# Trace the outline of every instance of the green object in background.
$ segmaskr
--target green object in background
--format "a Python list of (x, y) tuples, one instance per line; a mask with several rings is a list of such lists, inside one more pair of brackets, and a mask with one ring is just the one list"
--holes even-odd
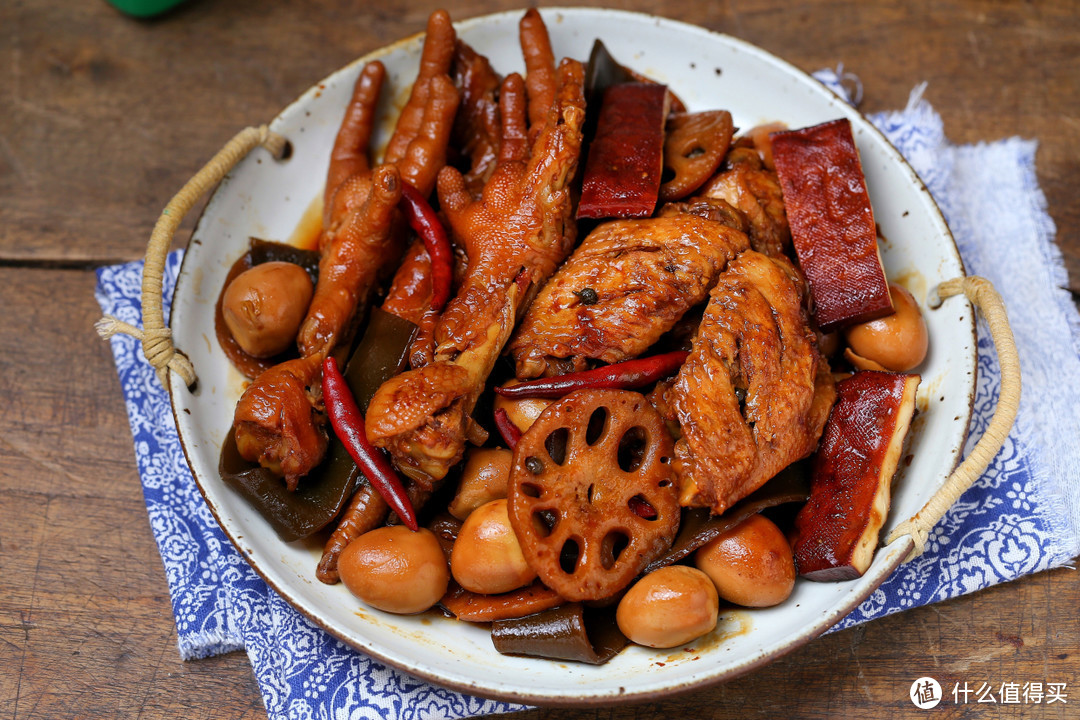
[(109, 0), (110, 3), (123, 12), (134, 17), (147, 18), (160, 14), (182, 3), (185, 0)]

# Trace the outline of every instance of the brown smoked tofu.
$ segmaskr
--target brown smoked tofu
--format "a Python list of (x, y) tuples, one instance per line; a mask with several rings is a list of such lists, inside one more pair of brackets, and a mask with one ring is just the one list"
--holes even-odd
[(876, 226), (857, 149), (848, 119), (841, 119), (816, 126), (771, 134), (774, 161), (780, 181), (795, 248), (803, 271), (808, 279), (820, 328), (827, 332), (854, 323), (874, 319), (894, 312), (878, 250)]
[(888, 516), (891, 499), (891, 485), (914, 410), (919, 375), (869, 371), (860, 371), (836, 384), (838, 399), (831, 412), (813, 462), (809, 500), (797, 515), (795, 522), (797, 537), (793, 549), (799, 574), (812, 580), (825, 581), (854, 579), (864, 574), (873, 559), (881, 528)]
[(577, 219), (638, 218), (651, 216), (657, 204), (663, 168), (664, 129), (670, 101), (666, 86), (648, 83), (624, 83), (611, 86), (605, 93), (600, 108), (596, 134), (589, 147), (577, 215)]

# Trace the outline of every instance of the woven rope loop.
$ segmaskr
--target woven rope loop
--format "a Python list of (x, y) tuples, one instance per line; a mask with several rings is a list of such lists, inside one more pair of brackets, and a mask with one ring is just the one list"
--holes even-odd
[(169, 248), (176, 231), (185, 216), (204, 193), (216, 185), (253, 149), (261, 146), (267, 149), (275, 159), (282, 159), (288, 148), (287, 138), (263, 126), (246, 128), (235, 136), (202, 168), (192, 177), (170, 201), (161, 214), (154, 228), (146, 251), (142, 282), (142, 330), (108, 316), (98, 321), (95, 326), (102, 337), (107, 338), (117, 333), (129, 334), (141, 341), (144, 356), (155, 369), (162, 385), (167, 387), (168, 370), (177, 372), (189, 388), (194, 388), (197, 377), (190, 360), (176, 349), (172, 341), (172, 334), (164, 321), (162, 291), (164, 270)]
[(1003, 445), (1013, 425), (1019, 406), (1021, 390), (1021, 379), (1019, 358), (1003, 301), (990, 282), (984, 278), (972, 276), (952, 279), (940, 284), (935, 292), (943, 300), (959, 294), (966, 296), (986, 322), (997, 352), (1001, 374), (1001, 382), (998, 402), (988, 427), (969, 455), (952, 473), (918, 513), (898, 525), (886, 539), (886, 545), (908, 534), (913, 540), (914, 549), (905, 561), (910, 561), (923, 553), (930, 531), (960, 497), (984, 472)]

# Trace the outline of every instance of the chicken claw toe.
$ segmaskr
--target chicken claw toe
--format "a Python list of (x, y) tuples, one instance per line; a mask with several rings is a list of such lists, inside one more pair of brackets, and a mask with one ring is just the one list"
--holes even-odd
[(400, 114), (394, 131), (384, 153), (384, 163), (396, 163), (405, 157), (409, 144), (421, 131), (427, 105), (430, 101), (430, 81), (437, 76), (449, 76), (456, 40), (456, 35), (449, 16), (445, 10), (436, 10), (429, 18), (420, 63), (420, 69), (407, 102)]
[(530, 8), (519, 23), (519, 37), (527, 72), (527, 86), (529, 101), (529, 119), (532, 132), (537, 133), (546, 120), (547, 111), (553, 104), (557, 88), (555, 61), (548, 33), (542, 18), (536, 8)]
[(515, 73), (506, 77), (501, 86), (499, 103), (501, 122), (501, 145), (498, 163), (523, 162), (527, 160), (529, 151), (526, 112), (527, 105), (525, 83), (521, 76)]
[(374, 120), (378, 99), (385, 76), (385, 68), (380, 61), (372, 61), (364, 66), (357, 81), (344, 118), (337, 134), (331, 156), (324, 195), (326, 199), (324, 214), (324, 227), (330, 224), (332, 200), (345, 180), (353, 176), (366, 175), (370, 169), (368, 149), (374, 125)]
[[(440, 206), (453, 234), (468, 256), (468, 268), (456, 295), (445, 309), (434, 332), (435, 353), (430, 364), (398, 376), (379, 388), (369, 408), (368, 431), (373, 443), (390, 451), (398, 468), (422, 484), (434, 484), (462, 457), (472, 421), (472, 412), (497, 359), (536, 288), (542, 285), (573, 247), (575, 230), (569, 186), (577, 167), (582, 139), (581, 128), (584, 117), (583, 66), (575, 60), (565, 60), (555, 69), (546, 32), (538, 13), (530, 11), (522, 22), (522, 44), (530, 77), (524, 81), (513, 74), (504, 81), (500, 104), (502, 133), (498, 162), (478, 198), (461, 172), (446, 166), (437, 177)], [(432, 387), (431, 380), (454, 377), (454, 383)], [(372, 417), (383, 407), (384, 418)], [(526, 131), (526, 116), (532, 124)]]
[(314, 356), (325, 357), (349, 331), (357, 315), (356, 310), (365, 303), (373, 288), (377, 275), (371, 270), (390, 260), (395, 250), (393, 219), (395, 210), (401, 197), (401, 181), (397, 169), (389, 164), (377, 168), (370, 179), (365, 203), (351, 212), (339, 225), (326, 235), (330, 237), (320, 260), (320, 279), (298, 336), (298, 345), (304, 357)]
[(439, 75), (427, 81), (429, 88), (426, 101), (423, 107), (422, 120), (415, 133), (406, 146), (402, 158), (395, 160), (404, 180), (414, 186), (425, 198), (432, 192), (439, 169), (445, 165), (447, 148), (459, 102), (459, 93), (447, 75)]

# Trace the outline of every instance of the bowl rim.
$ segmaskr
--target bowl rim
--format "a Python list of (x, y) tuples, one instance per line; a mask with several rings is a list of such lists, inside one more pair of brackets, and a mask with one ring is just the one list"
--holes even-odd
[[(876, 569), (865, 589), (830, 607), (830, 611), (808, 624), (798, 635), (773, 650), (727, 670), (676, 683), (664, 688), (637, 692), (623, 687), (619, 691), (556, 697), (530, 692), (493, 690), (471, 682), (452, 681), (415, 665), (411, 666), (374, 648), (358, 646), (354, 639), (306, 609), (285, 587), (275, 581), (251, 556), (225, 522), (221, 512), (200, 481), (183, 433), (177, 434), (197, 488), (222, 531), (257, 575), (306, 619), (346, 645), (390, 667), (447, 689), (499, 701), (549, 707), (585, 708), (655, 701), (681, 695), (732, 680), (772, 663), (822, 635), (867, 599), (905, 560), (916, 545), (908, 534), (876, 549), (892, 557)], [(802, 69), (758, 46), (731, 35), (651, 13), (599, 7), (557, 6), (538, 8), (547, 21), (564, 13), (616, 16), (727, 43), (796, 77), (841, 106), (845, 115), (856, 118), (861, 130), (874, 134), (928, 202), (927, 208), (949, 242), (944, 247), (954, 256), (963, 277), (968, 274), (954, 236), (937, 203), (917, 172), (881, 131), (856, 107)], [(352, 68), (383, 57), (425, 36), (422, 30), (375, 49), (337, 69), (315, 83), (277, 113), (268, 125), (272, 131), (293, 109), (304, 105), (335, 77), (346, 73)], [(469, 17), (453, 23), (457, 32), (475, 26), (521, 16), (522, 8)], [(231, 171), (216, 187), (200, 211), (190, 237), (195, 239), (204, 229), (204, 220), (218, 195), (227, 188), (232, 177)], [(973, 350), (966, 416), (962, 418), (966, 436), (974, 409), (978, 356)], [(177, 373), (171, 373), (167, 388), (174, 422), (181, 427), (175, 395), (188, 389)], [(964, 441), (954, 447), (949, 472), (962, 460)], [(973, 312), (968, 322), (973, 348), (977, 346), (976, 321)], [(189, 253), (185, 253), (178, 271), (178, 279), (186, 273)], [(173, 307), (182, 283), (178, 281), (173, 291)], [(173, 314), (168, 327), (173, 330)]]

